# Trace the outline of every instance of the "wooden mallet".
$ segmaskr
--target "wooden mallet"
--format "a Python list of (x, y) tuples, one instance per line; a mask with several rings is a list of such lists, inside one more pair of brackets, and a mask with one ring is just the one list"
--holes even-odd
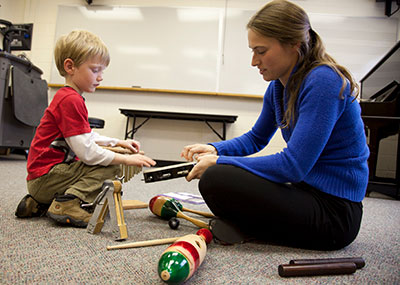
[[(134, 242), (122, 244), (115, 245), (111, 246), (106, 246), (107, 250), (121, 249), (136, 248), (143, 247), (160, 245), (167, 244), (171, 244), (185, 236), (181, 236), (179, 237), (173, 237), (169, 238), (157, 239), (141, 241)], [(207, 242), (209, 243), (211, 240)]]
[(149, 203), (149, 207), (152, 213), (164, 219), (168, 220), (173, 217), (183, 218), (191, 222), (197, 226), (201, 228), (208, 228), (208, 224), (205, 222), (191, 217), (184, 214), (176, 203), (174, 199), (168, 198), (164, 196), (159, 195), (152, 198)]
[(150, 240), (134, 242), (122, 244), (115, 245), (111, 246), (107, 246), (107, 250), (122, 249), (134, 248), (151, 246), (167, 244), (170, 244), (182, 237), (181, 235), (181, 237), (177, 237), (158, 239)]

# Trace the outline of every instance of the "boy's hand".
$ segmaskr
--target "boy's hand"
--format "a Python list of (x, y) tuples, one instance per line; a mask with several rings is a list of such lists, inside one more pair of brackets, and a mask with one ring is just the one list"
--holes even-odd
[(156, 163), (154, 160), (144, 155), (140, 154), (135, 154), (131, 155), (124, 155), (125, 158), (124, 163), (126, 165), (130, 165), (144, 167), (142, 166), (150, 167), (155, 165)]
[(130, 150), (134, 153), (138, 153), (140, 149), (140, 142), (136, 141), (132, 139), (127, 139), (129, 140), (120, 140), (116, 145)]

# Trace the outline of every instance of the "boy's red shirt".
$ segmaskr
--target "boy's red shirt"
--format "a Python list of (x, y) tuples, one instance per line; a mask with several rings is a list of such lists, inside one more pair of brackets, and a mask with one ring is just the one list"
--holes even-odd
[(31, 180), (48, 173), (53, 166), (64, 161), (65, 154), (63, 151), (50, 147), (51, 143), (58, 138), (65, 138), (91, 132), (91, 129), (88, 120), (88, 112), (83, 97), (71, 87), (64, 87), (58, 90), (50, 104), (44, 113), (31, 144), (28, 155), (27, 167), (28, 173), (27, 180)]

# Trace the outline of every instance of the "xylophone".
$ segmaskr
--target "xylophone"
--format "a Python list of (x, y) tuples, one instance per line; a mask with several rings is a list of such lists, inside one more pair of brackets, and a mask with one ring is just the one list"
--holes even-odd
[[(196, 163), (194, 162), (187, 162), (161, 167), (153, 167), (144, 171), (143, 172), (144, 179), (145, 183), (167, 180), (187, 176)], [(142, 171), (142, 167), (121, 165), (121, 172), (120, 176), (124, 178), (124, 182), (129, 181), (133, 176)], [(117, 153), (129, 155), (134, 154), (131, 150), (125, 148), (119, 147), (109, 147), (103, 146), (103, 148), (110, 150)], [(141, 150), (139, 153), (144, 154)]]

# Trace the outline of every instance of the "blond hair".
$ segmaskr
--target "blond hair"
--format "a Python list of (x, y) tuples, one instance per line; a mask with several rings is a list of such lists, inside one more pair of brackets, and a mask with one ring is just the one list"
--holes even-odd
[(57, 40), (54, 51), (55, 63), (59, 72), (61, 76), (67, 76), (64, 67), (64, 61), (69, 58), (74, 62), (75, 66), (79, 67), (82, 64), (89, 59), (98, 56), (104, 65), (108, 66), (110, 59), (109, 51), (101, 39), (97, 36), (90, 32), (82, 30), (75, 30), (67, 34), (62, 36)]
[(308, 16), (302, 8), (295, 4), (285, 0), (275, 0), (268, 3), (255, 14), (247, 24), (247, 28), (262, 36), (275, 38), (282, 44), (287, 44), (294, 45), (300, 42), (299, 55), (296, 71), (290, 77), (286, 87), (289, 97), (287, 110), (285, 112), (281, 126), (283, 129), (294, 123), (296, 102), (301, 84), (308, 73), (314, 68), (321, 65), (327, 65), (337, 72), (342, 79), (342, 86), (339, 95), (343, 99), (343, 93), (348, 84), (350, 84), (350, 91), (353, 96), (357, 98), (359, 91), (358, 85), (348, 70), (344, 67), (338, 64), (330, 55), (326, 53), (324, 45), (320, 37), (311, 27)]

